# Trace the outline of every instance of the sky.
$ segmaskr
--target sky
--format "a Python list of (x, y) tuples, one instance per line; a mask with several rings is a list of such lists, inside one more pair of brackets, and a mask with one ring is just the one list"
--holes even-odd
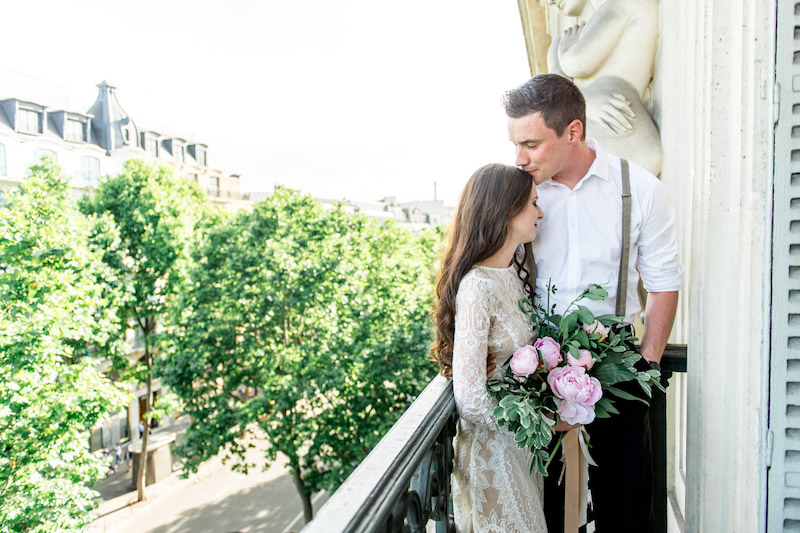
[(11, 70), (63, 85), (68, 93), (70, 110), (86, 113), (97, 95), (96, 85), (105, 79), (117, 87), (118, 100), (137, 126), (209, 145), (210, 164), (228, 173), (240, 174), (244, 191), (271, 191), (277, 183), (321, 197), (368, 201), (394, 195), (398, 201), (433, 200), (435, 182), (438, 199), (454, 206), (467, 179), (481, 165), (492, 162), (514, 163), (513, 145), (508, 141), (501, 95), (530, 77), (516, 0), (407, 0), (399, 3), (380, 0), (232, 0), (224, 1), (202, 0), (29, 0), (4, 3), (3, 20), (30, 22), (5, 24), (0, 36), (0, 71)]

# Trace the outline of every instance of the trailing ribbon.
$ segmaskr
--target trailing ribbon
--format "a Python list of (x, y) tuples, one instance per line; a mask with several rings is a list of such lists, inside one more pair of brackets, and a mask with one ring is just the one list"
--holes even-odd
[(588, 464), (596, 466), (595, 462), (590, 456), (584, 433), (586, 428), (581, 426), (567, 432), (563, 439), (563, 454), (566, 472), (565, 478), (565, 510), (564, 533), (578, 533), (579, 528), (587, 522), (586, 512), (588, 499)]

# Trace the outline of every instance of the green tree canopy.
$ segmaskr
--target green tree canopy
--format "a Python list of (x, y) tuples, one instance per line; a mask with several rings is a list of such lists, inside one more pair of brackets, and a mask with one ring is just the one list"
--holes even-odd
[[(202, 193), (193, 182), (175, 173), (170, 167), (153, 165), (142, 160), (128, 160), (121, 174), (103, 180), (92, 197), (81, 205), (85, 213), (104, 214), (112, 218), (119, 230), (119, 239), (116, 246), (108, 246), (104, 261), (116, 271), (118, 281), (125, 286), (132, 296), (120, 310), (123, 322), (140, 327), (144, 340), (144, 356), (135, 362), (123, 357), (117, 359), (118, 366), (133, 362), (133, 368), (124, 373), (146, 382), (147, 391), (146, 412), (152, 408), (152, 371), (155, 361), (156, 333), (169, 324), (162, 324), (170, 300), (178, 293), (186, 278), (190, 248), (195, 241), (205, 216), (214, 218)], [(136, 481), (140, 501), (144, 499), (145, 460)], [(149, 431), (145, 431), (142, 447), (146, 456)]]
[(272, 197), (210, 231), (204, 244), (197, 251), (189, 285), (176, 306), (179, 313), (172, 351), (162, 369), (165, 382), (181, 397), (193, 419), (183, 451), (189, 471), (222, 449), (243, 459), (247, 432), (265, 433), (271, 445), (265, 462), (273, 461), (278, 451), (286, 455), (310, 518), (310, 494), (321, 489), (334, 489), (367, 454), (436, 372), (427, 355), (431, 339), (432, 263), (440, 241), (436, 235), (417, 236), (391, 223), (381, 226), (367, 217), (349, 214), (340, 208), (325, 211), (311, 198), (279, 187)]
[(114, 242), (118, 238), (108, 220), (81, 216), (60, 169), (48, 160), (31, 168), (30, 175), (0, 208), (0, 419), (0, 523), (2, 531), (78, 531), (88, 522), (98, 494), (90, 488), (105, 472), (102, 459), (91, 454), (87, 444), (88, 430), (124, 405), (125, 392), (101, 376), (86, 353), (89, 346), (114, 347), (119, 333), (119, 320), (114, 311), (121, 302), (122, 293), (114, 288), (114, 274), (102, 261), (103, 251), (98, 243)]

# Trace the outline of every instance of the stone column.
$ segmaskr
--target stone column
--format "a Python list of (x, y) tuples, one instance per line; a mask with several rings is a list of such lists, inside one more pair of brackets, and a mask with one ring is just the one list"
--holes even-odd
[(654, 118), (660, 130), (664, 155), (662, 178), (670, 190), (678, 211), (680, 237), (687, 275), (672, 341), (688, 343), (685, 513), (687, 532), (724, 531), (764, 531), (766, 502), (766, 430), (769, 324), (769, 274), (771, 222), (773, 49), (774, 43), (774, 6), (771, 0), (676, 0), (661, 3), (661, 31), (654, 89)]

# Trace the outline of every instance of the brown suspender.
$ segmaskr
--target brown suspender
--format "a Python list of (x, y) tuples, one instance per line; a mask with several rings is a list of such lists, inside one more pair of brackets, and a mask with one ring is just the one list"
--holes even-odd
[(626, 313), (626, 306), (630, 249), (631, 200), (630, 185), (629, 164), (626, 159), (621, 159), (622, 205), (622, 224), (621, 247), (620, 262), (618, 278), (616, 302), (615, 314), (625, 319)]

